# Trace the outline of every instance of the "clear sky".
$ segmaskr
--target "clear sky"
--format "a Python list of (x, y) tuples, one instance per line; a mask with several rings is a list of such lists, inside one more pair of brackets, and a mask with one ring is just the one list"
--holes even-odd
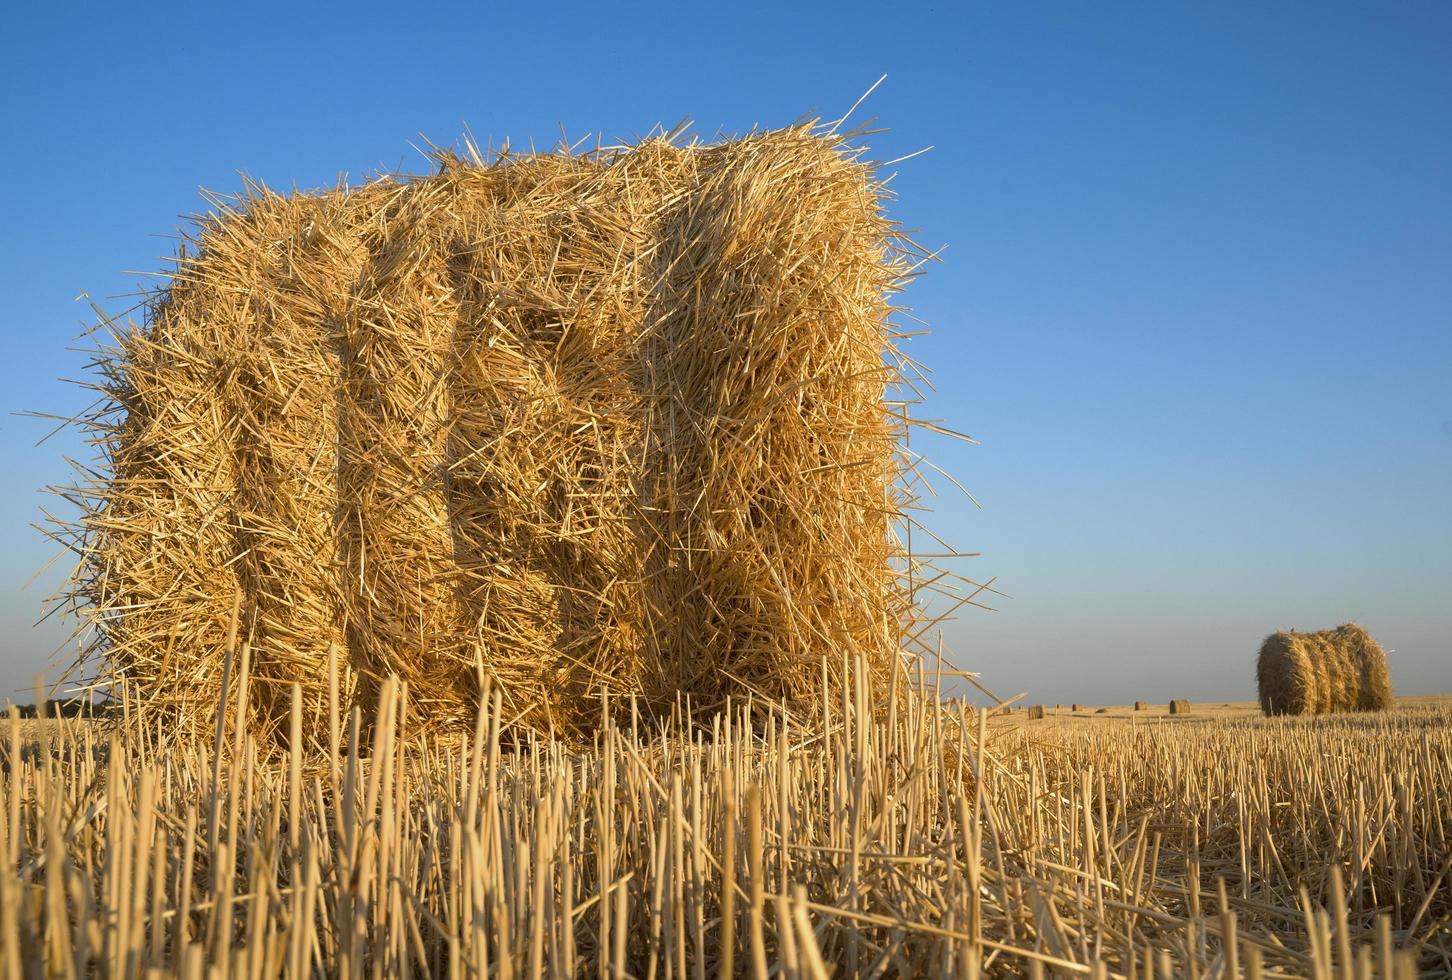
[[(935, 148), (897, 166), (895, 215), (944, 258), (907, 296), (934, 332), (911, 350), (935, 369), (939, 388), (926, 413), (983, 440), (979, 448), (934, 441), (929, 451), (983, 500), (982, 511), (945, 494), (934, 525), (962, 549), (985, 552), (965, 569), (1012, 594), (992, 613), (971, 611), (947, 630), (947, 647), (994, 688), (1048, 702), (1251, 698), (1255, 649), (1269, 631), (1359, 620), (1392, 649), (1393, 680), (1403, 693), (1452, 692), (1452, 5), (1437, 3), (716, 4), (619, 4), (217, 5), (25, 5), (8, 13), (0, 47), (3, 109), (0, 408), (67, 413), (84, 405), (84, 394), (53, 379), (83, 375), (82, 357), (64, 350), (88, 317), (76, 294), (121, 295), (142, 280), (122, 270), (158, 270), (179, 215), (201, 209), (197, 187), (235, 191), (243, 169), (277, 188), (318, 186), (385, 167), (419, 167), (418, 134), (447, 144), (469, 126), (479, 139), (549, 146), (561, 132), (631, 138), (689, 115), (705, 135), (841, 113), (883, 72), (890, 76), (859, 112), (892, 129), (870, 141), (878, 160)], [(73, 435), (35, 446), (46, 425), (7, 414), (0, 418), (0, 696), (20, 699), (64, 632), (30, 628), (55, 572), (20, 590), (54, 550), (28, 527), (43, 501), (36, 488), (66, 479), (62, 455), (85, 452)]]

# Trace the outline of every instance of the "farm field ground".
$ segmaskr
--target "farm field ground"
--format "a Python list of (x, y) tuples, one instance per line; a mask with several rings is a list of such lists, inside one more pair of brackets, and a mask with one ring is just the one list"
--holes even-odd
[[(1100, 704), (1081, 704), (1077, 712), (1070, 705), (1044, 705), (1046, 719), (1093, 722), (1134, 720), (1138, 721), (1159, 720), (1179, 724), (1212, 721), (1248, 720), (1262, 717), (1261, 707), (1256, 701), (1192, 702), (1189, 714), (1171, 716), (1167, 702), (1148, 703), (1144, 709), (1136, 710), (1133, 703), (1108, 705)], [(1398, 710), (1452, 708), (1452, 693), (1396, 698)], [(995, 716), (995, 722), (1022, 721), (1022, 712), (1032, 700), (1024, 699), (1014, 705), (1015, 711)]]
[[(741, 708), (710, 730), (670, 735), (612, 715), (592, 748), (577, 752), (530, 739), (510, 741), (501, 702), (493, 699), (472, 734), (445, 741), (410, 730), (406, 692), (389, 687), (377, 717), (294, 717), (263, 737), (233, 725), (217, 740), (112, 735), (90, 722), (0, 722), (0, 977), (77, 975), (654, 977), (759, 976), (1452, 976), (1452, 697), (1404, 698), (1391, 713), (1264, 720), (1251, 703), (1194, 705), (1189, 715), (1168, 716), (1165, 705), (1064, 708), (1040, 720), (906, 698), (896, 710), (872, 711), (860, 684), (823, 703), (824, 724), (809, 727), (775, 713)], [(291, 756), (285, 744), (304, 724), (328, 728), (340, 747), (334, 761)]]

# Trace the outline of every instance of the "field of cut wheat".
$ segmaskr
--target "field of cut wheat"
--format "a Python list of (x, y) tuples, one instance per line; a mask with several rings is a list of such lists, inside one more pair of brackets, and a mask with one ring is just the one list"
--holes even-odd
[[(859, 677), (834, 687), (811, 728), (759, 704), (738, 704), (708, 725), (632, 722), (627, 705), (604, 706), (594, 746), (574, 750), (513, 728), (497, 689), (486, 698), (472, 734), (450, 740), (414, 732), (407, 686), (387, 682), (376, 714), (304, 716), (301, 697), (286, 731), (258, 735), (231, 721), (211, 740), (172, 739), (133, 716), (123, 724), (77, 719), (25, 721), (12, 711), (0, 749), (0, 976), (41, 976), (438, 976), (691, 978), (873, 976), (1452, 976), (1452, 704), (1425, 701), (1379, 714), (1292, 719), (1216, 713), (1173, 719), (1153, 712), (1035, 719), (905, 693), (882, 708)], [(315, 737), (337, 747), (331, 757), (289, 752)]]

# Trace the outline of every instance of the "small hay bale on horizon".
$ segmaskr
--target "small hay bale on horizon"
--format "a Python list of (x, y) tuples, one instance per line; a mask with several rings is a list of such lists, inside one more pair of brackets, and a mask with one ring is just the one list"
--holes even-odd
[(1169, 714), (1173, 715), (1186, 714), (1190, 713), (1190, 702), (1186, 699), (1174, 699), (1169, 702)]
[(1027, 710), (1027, 716), (1029, 720), (1038, 720), (1045, 718), (1045, 709), (1043, 705), (1032, 705)]
[(1260, 705), (1265, 715), (1301, 715), (1386, 710), (1395, 703), (1384, 649), (1361, 626), (1349, 622), (1333, 629), (1311, 632), (1279, 631), (1266, 638), (1258, 652), (1256, 673)]

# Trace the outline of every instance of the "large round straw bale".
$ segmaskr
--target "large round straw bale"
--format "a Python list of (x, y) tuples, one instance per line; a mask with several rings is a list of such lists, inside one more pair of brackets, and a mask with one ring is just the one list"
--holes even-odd
[(1260, 703), (1265, 714), (1320, 714), (1333, 712), (1382, 710), (1392, 707), (1393, 697), (1385, 651), (1361, 626), (1347, 623), (1334, 629), (1314, 632), (1283, 631), (1272, 634), (1262, 643), (1257, 662), (1257, 678)]
[(82, 614), (88, 662), (185, 729), (215, 719), (231, 610), (239, 607), (252, 670), (250, 704), (266, 723), (286, 718), (292, 682), (302, 685), (307, 711), (323, 710), (331, 652), (336, 650), (344, 696), (366, 701), (383, 677), (407, 680), (413, 720), (471, 721), (484, 683), (501, 692), (512, 720), (587, 739), (604, 694), (637, 694), (641, 709), (669, 711), (681, 694), (705, 711), (732, 697), (815, 706), (847, 650), (882, 687), (923, 631), (896, 531), (920, 484), (898, 388), (916, 368), (894, 350), (893, 299), (920, 258), (882, 211), (886, 191), (872, 165), (841, 136), (805, 125), (706, 145), (661, 138), (584, 154), (439, 154), (437, 173), (311, 194), (280, 195), (253, 184), (239, 199), (214, 198), (169, 287), (98, 361), (108, 402), (85, 420), (105, 457), (72, 495), (88, 507), (73, 534), (82, 557), (68, 601)]

